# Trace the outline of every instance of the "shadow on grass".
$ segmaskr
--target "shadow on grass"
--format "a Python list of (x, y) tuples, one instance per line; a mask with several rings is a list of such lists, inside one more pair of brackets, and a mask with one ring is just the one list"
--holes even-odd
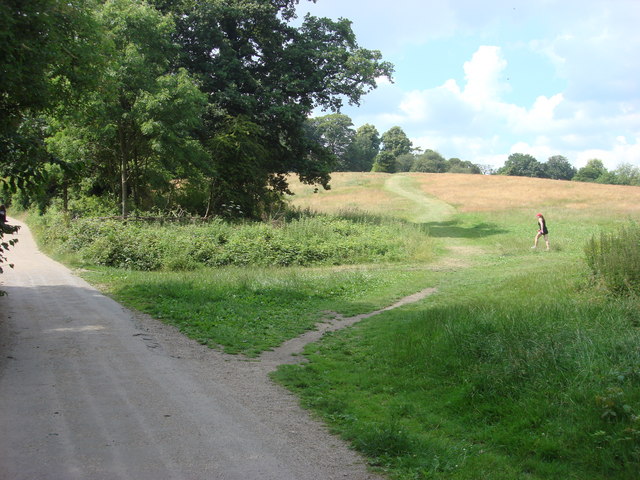
[(494, 235), (508, 233), (508, 230), (500, 227), (496, 224), (491, 223), (481, 222), (471, 226), (462, 226), (458, 220), (452, 220), (440, 222), (429, 222), (422, 224), (430, 236), (436, 238), (482, 238)]

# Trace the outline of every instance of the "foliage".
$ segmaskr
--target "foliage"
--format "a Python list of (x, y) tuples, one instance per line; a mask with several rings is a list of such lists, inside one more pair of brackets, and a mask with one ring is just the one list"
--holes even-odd
[(545, 178), (544, 166), (532, 156), (527, 154), (517, 153), (513, 153), (508, 158), (503, 167), (502, 167), (496, 172), (501, 175), (537, 177)]
[(86, 162), (84, 155), (90, 151), (91, 165), (85, 165), (85, 170), (96, 175), (95, 182), (105, 185), (113, 196), (119, 192), (122, 215), (127, 215), (131, 196), (135, 208), (148, 208), (152, 205), (146, 200), (151, 196), (151, 190), (168, 190), (170, 180), (181, 177), (204, 157), (202, 148), (193, 136), (204, 110), (205, 97), (185, 69), (171, 70), (177, 50), (169, 39), (174, 27), (171, 19), (145, 4), (123, 0), (109, 0), (99, 9), (98, 18), (108, 40), (109, 61), (102, 72), (96, 72), (101, 78), (101, 88), (83, 97), (82, 109), (57, 114), (54, 133), (49, 141), (51, 151), (68, 163)]
[[(52, 211), (43, 216), (34, 218), (35, 228), (44, 244), (60, 253), (74, 253), (83, 263), (138, 270), (189, 270), (200, 267), (213, 267), (229, 265), (244, 266), (292, 266), (329, 265), (402, 261), (421, 251), (421, 244), (428, 243), (428, 239), (420, 228), (398, 222), (374, 222), (363, 216), (354, 219), (303, 215), (282, 224), (249, 223), (237, 225), (220, 220), (214, 220), (202, 225), (168, 226), (149, 225), (131, 221), (84, 219), (70, 221)], [(402, 238), (398, 240), (398, 230), (403, 232)]]
[(307, 120), (307, 124), (316, 142), (334, 155), (337, 160), (335, 171), (350, 171), (350, 162), (349, 155), (351, 146), (355, 139), (355, 133), (351, 119), (347, 115), (336, 113), (332, 114), (313, 118)]
[(480, 166), (476, 165), (469, 161), (464, 161), (458, 158), (451, 158), (447, 160), (447, 172), (452, 173), (480, 174), (483, 174), (482, 170)]
[(557, 155), (549, 158), (547, 162), (544, 165), (544, 170), (547, 177), (552, 179), (563, 180), (572, 180), (577, 171), (564, 156)]
[[(357, 44), (348, 19), (334, 20), (307, 15), (298, 28), (290, 23), (297, 1), (291, 0), (276, 2), (257, 0), (223, 2), (215, 0), (199, 1), (179, 0), (174, 2), (155, 1), (159, 8), (173, 15), (177, 26), (175, 40), (181, 46), (180, 65), (199, 78), (202, 90), (208, 95), (210, 105), (201, 134), (206, 144), (227, 126), (229, 118), (239, 118), (256, 126), (262, 133), (257, 140), (265, 155), (257, 159), (255, 180), (247, 184), (235, 180), (239, 196), (252, 197), (256, 182), (262, 182), (262, 188), (280, 194), (287, 191), (286, 173), (295, 173), (306, 183), (327, 186), (336, 158), (304, 132), (307, 119), (315, 107), (336, 112), (345, 101), (356, 105), (362, 96), (374, 88), (377, 76), (391, 76), (392, 65), (381, 60), (381, 53), (362, 48)], [(212, 182), (212, 197), (225, 199), (229, 192), (223, 183)], [(273, 199), (266, 197), (247, 211), (254, 212)], [(217, 162), (214, 152), (210, 152), (213, 162)]]
[(586, 260), (594, 276), (601, 281), (608, 290), (616, 294), (640, 294), (640, 226), (636, 222), (622, 227), (612, 233), (603, 232), (598, 235), (592, 236), (585, 247), (585, 254)]
[(372, 124), (364, 124), (356, 130), (355, 136), (349, 150), (349, 161), (350, 171), (359, 171), (366, 172), (371, 171), (375, 158), (379, 151), (381, 140), (377, 129)]
[(640, 167), (634, 166), (630, 164), (626, 163), (622, 163), (617, 167), (613, 173), (614, 177), (614, 183), (621, 185), (629, 185), (640, 186)]
[(434, 173), (442, 173), (447, 171), (447, 163), (444, 157), (439, 153), (433, 150), (427, 149), (426, 151), (416, 157), (413, 164), (409, 170), (413, 172)]
[(394, 159), (403, 154), (410, 153), (413, 148), (412, 143), (400, 126), (394, 126), (382, 134), (381, 138), (382, 146), (382, 151), (389, 152), (393, 155)]
[(373, 172), (393, 173), (396, 171), (395, 158), (392, 152), (387, 151), (383, 151), (379, 152), (375, 159), (374, 163), (371, 170)]
[[(323, 145), (306, 135), (304, 124), (315, 107), (336, 112), (344, 102), (355, 104), (376, 85), (376, 77), (390, 77), (393, 67), (378, 52), (359, 47), (348, 20), (335, 21), (307, 16), (298, 27), (293, 25), (297, 0), (201, 1), (188, 0), (139, 2), (125, 0), (89, 1), (36, 0), (29, 2), (3, 2), (1, 27), (5, 68), (0, 79), (2, 117), (0, 177), (23, 189), (22, 198), (27, 199), (26, 186), (37, 185), (32, 199), (46, 205), (61, 197), (64, 205), (76, 195), (95, 196), (106, 202), (119, 202), (124, 216), (132, 209), (187, 207), (192, 213), (223, 213), (223, 205), (242, 203), (244, 215), (257, 217), (268, 212), (287, 190), (286, 174), (294, 172), (305, 182), (327, 187), (335, 159)], [(244, 158), (241, 178), (226, 178), (227, 173), (241, 170), (228, 165), (237, 150), (259, 152)], [(47, 163), (59, 164), (58, 179), (40, 188), (52, 179), (39, 176)], [(258, 137), (240, 137), (250, 143), (244, 147), (226, 137), (249, 128)], [(26, 135), (19, 131), (25, 119), (40, 122), (43, 115), (46, 122)], [(31, 155), (36, 147), (44, 154), (45, 144), (49, 154)], [(194, 195), (204, 186), (205, 195)]]
[(95, 23), (88, 11), (90, 1), (80, 0), (69, 1), (59, 0), (8, 0), (0, 3), (0, 62), (3, 66), (0, 75), (0, 183), (8, 182), (14, 192), (17, 186), (25, 190), (40, 181), (43, 162), (48, 160), (44, 151), (44, 141), (45, 133), (37, 117), (61, 102), (73, 103), (72, 91), (87, 91), (96, 85), (93, 70), (100, 61), (99, 37), (96, 33)]
[(590, 159), (585, 166), (579, 169), (573, 179), (577, 181), (605, 183), (601, 181), (608, 173), (602, 161), (598, 159)]
[(375, 159), (371, 171), (378, 172), (394, 173), (396, 170), (395, 162), (398, 157), (411, 153), (412, 149), (412, 143), (400, 126), (395, 126), (382, 134), (381, 139), (382, 147)]

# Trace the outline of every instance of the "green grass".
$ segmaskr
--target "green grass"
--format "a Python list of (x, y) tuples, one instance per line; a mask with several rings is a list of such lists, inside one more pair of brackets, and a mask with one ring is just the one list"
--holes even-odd
[(212, 347), (220, 347), (228, 353), (241, 353), (252, 357), (310, 329), (331, 310), (347, 316), (372, 311), (392, 303), (400, 297), (422, 289), (430, 280), (431, 272), (394, 266), (386, 268), (319, 268), (313, 269), (291, 268), (257, 268), (245, 269), (229, 267), (217, 269), (203, 269), (190, 273), (141, 272), (102, 268), (85, 271), (82, 275), (89, 281), (100, 285), (116, 299), (127, 305), (176, 326), (186, 335)]
[(240, 266), (307, 266), (397, 262), (412, 259), (426, 260), (432, 257), (432, 244), (421, 227), (401, 220), (363, 215), (354, 217), (319, 215), (301, 213), (286, 221), (233, 223), (217, 219), (198, 225), (160, 225), (131, 221), (127, 222), (88, 218), (70, 220), (58, 212), (53, 211), (44, 216), (32, 217), (30, 223), (47, 250), (60, 254), (74, 253), (80, 264), (111, 266), (124, 269), (154, 271), (194, 270), (201, 267)]
[[(437, 293), (419, 302), (363, 320), (352, 328), (324, 335), (322, 340), (306, 348), (306, 364), (281, 367), (272, 377), (299, 395), (302, 402), (369, 459), (370, 463), (393, 479), (478, 480), (626, 480), (637, 479), (640, 466), (640, 310), (637, 298), (610, 296), (594, 278), (585, 260), (584, 247), (593, 237), (628, 223), (627, 214), (618, 213), (616, 204), (602, 204), (597, 211), (567, 207), (575, 201), (545, 203), (544, 212), (549, 224), (551, 251), (530, 250), (537, 227), (532, 209), (518, 207), (454, 214), (416, 190), (413, 182), (402, 178), (387, 185), (404, 217), (419, 223), (410, 242), (397, 226), (389, 238), (404, 239), (402, 255), (375, 260), (369, 257), (366, 265), (271, 268), (251, 266), (196, 269), (192, 272), (140, 272), (94, 267), (84, 275), (123, 302), (178, 326), (186, 334), (210, 346), (253, 357), (310, 328), (329, 309), (349, 316), (375, 310), (428, 286), (438, 287)], [(387, 225), (387, 219), (353, 210), (342, 218), (358, 225)], [(303, 245), (313, 228), (298, 224), (297, 246)], [(354, 177), (347, 186), (352, 203), (357, 204), (359, 180)], [(365, 181), (364, 205), (378, 195)], [(575, 185), (559, 182), (548, 186), (569, 189)], [(432, 236), (430, 243), (419, 239), (425, 230)], [(512, 198), (529, 196), (514, 194), (515, 182), (510, 183)], [(378, 208), (386, 216), (395, 213)]]
[(281, 367), (274, 377), (300, 395), (304, 405), (317, 411), (329, 424), (394, 478), (499, 479), (637, 478), (640, 463), (640, 379), (640, 315), (634, 303), (593, 297), (583, 281), (584, 267), (565, 265), (564, 275), (544, 275), (546, 265), (561, 266), (563, 262), (553, 258), (548, 264), (508, 265), (497, 273), (493, 264), (451, 273), (440, 285), (440, 291), (422, 303), (374, 317), (349, 330), (334, 334), (307, 348), (308, 364)]

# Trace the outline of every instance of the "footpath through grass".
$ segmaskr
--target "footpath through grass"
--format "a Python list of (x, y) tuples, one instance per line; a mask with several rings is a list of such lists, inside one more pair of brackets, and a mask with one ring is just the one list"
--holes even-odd
[(330, 311), (349, 316), (372, 311), (392, 303), (400, 297), (414, 293), (430, 282), (431, 272), (422, 269), (414, 270), (398, 265), (384, 268), (380, 266), (366, 267), (302, 269), (298, 267), (282, 268), (237, 268), (201, 269), (194, 272), (136, 272), (103, 267), (86, 270), (82, 275), (89, 281), (97, 284), (117, 300), (130, 307), (149, 314), (179, 328), (185, 335), (211, 347), (223, 349), (226, 353), (239, 353), (253, 357), (309, 330)]

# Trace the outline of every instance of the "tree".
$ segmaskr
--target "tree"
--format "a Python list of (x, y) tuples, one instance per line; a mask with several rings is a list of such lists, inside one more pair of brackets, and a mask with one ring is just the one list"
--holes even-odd
[(542, 164), (532, 156), (528, 154), (516, 153), (512, 153), (508, 158), (503, 167), (499, 169), (497, 173), (501, 175), (517, 176), (536, 177), (545, 178), (545, 173)]
[(433, 150), (428, 149), (421, 154), (417, 156), (411, 170), (415, 172), (438, 173), (444, 173), (447, 169), (446, 161), (441, 154)]
[(396, 172), (406, 172), (413, 171), (412, 169), (416, 160), (416, 155), (412, 153), (406, 153), (408, 154), (403, 154), (397, 157), (395, 161), (396, 168)]
[(548, 178), (560, 180), (571, 180), (575, 175), (577, 171), (563, 155), (550, 156), (548, 160), (544, 165), (545, 172)]
[(336, 158), (335, 171), (349, 171), (350, 164), (349, 153), (355, 138), (355, 133), (351, 119), (347, 115), (335, 113), (319, 117), (311, 118), (307, 122), (314, 140), (320, 145), (332, 153)]
[(381, 138), (382, 146), (382, 150), (390, 153), (393, 155), (394, 159), (404, 154), (411, 153), (413, 149), (412, 143), (400, 126), (395, 126), (383, 133)]
[[(377, 76), (391, 76), (392, 68), (389, 63), (381, 61), (381, 53), (358, 47), (349, 21), (344, 19), (336, 21), (307, 15), (298, 28), (289, 23), (295, 14), (296, 0), (201, 0), (154, 0), (154, 4), (164, 11), (173, 14), (177, 27), (175, 39), (182, 47), (179, 63), (199, 79), (209, 102), (205, 126), (201, 132), (205, 143), (229, 122), (229, 117), (239, 117), (259, 127), (262, 134), (260, 138), (265, 155), (256, 174), (259, 179), (264, 170), (270, 172), (263, 181), (278, 193), (287, 190), (286, 173), (296, 173), (303, 182), (327, 186), (335, 160), (304, 131), (306, 120), (315, 108), (337, 112), (345, 101), (357, 105), (361, 97), (375, 87)], [(228, 155), (215, 155), (210, 151), (213, 171), (221, 171), (225, 167), (219, 163)]]
[[(109, 60), (101, 76), (101, 88), (85, 96), (79, 109), (73, 112), (67, 112), (57, 119), (57, 130), (50, 140), (50, 148), (55, 154), (69, 163), (79, 163), (87, 153), (93, 159), (89, 170), (97, 175), (95, 185), (112, 194), (119, 194), (122, 217), (128, 214), (130, 201), (137, 207), (152, 206), (151, 191), (167, 189), (171, 180), (185, 175), (193, 164), (203, 165), (204, 151), (199, 143), (192, 135), (200, 124), (206, 101), (195, 82), (184, 69), (173, 70), (171, 65), (177, 51), (171, 40), (173, 21), (148, 5), (127, 0), (108, 0), (99, 11), (98, 17), (110, 42)], [(69, 148), (77, 144), (81, 149)]]
[(396, 173), (395, 157), (390, 151), (382, 150), (376, 157), (371, 172), (391, 173)]
[(480, 174), (482, 173), (481, 168), (469, 161), (464, 161), (458, 158), (453, 158), (447, 159), (446, 164), (447, 172), (452, 173)]
[[(37, 188), (42, 181), (43, 165), (47, 158), (44, 146), (44, 132), (38, 117), (42, 112), (64, 99), (70, 88), (90, 85), (89, 65), (94, 39), (92, 25), (83, 1), (49, 0), (8, 0), (0, 3), (0, 185), (5, 192), (15, 192), (16, 188)], [(0, 230), (0, 274), (5, 260), (4, 252), (18, 240), (4, 241), (4, 234), (16, 233), (18, 227), (2, 224)]]
[(366, 172), (371, 170), (376, 156), (379, 152), (381, 140), (378, 132), (374, 125), (366, 124), (357, 129), (350, 149), (348, 153), (348, 163), (350, 171), (357, 171)]
[(578, 170), (576, 174), (573, 178), (573, 180), (583, 182), (590, 182), (607, 183), (602, 181), (607, 176), (608, 172), (604, 165), (602, 161), (598, 159), (590, 159), (586, 165)]
[(640, 168), (627, 163), (624, 163), (619, 165), (613, 173), (615, 177), (615, 183), (622, 185), (631, 185), (640, 186)]
[(44, 151), (44, 140), (43, 129), (33, 129), (34, 124), (39, 123), (38, 116), (62, 102), (71, 103), (74, 92), (80, 89), (88, 90), (96, 86), (92, 70), (100, 55), (99, 38), (86, 1), (46, 0), (8, 0), (0, 3), (0, 114), (0, 182), (8, 180), (13, 190), (17, 186), (24, 188), (36, 187), (43, 167)]

